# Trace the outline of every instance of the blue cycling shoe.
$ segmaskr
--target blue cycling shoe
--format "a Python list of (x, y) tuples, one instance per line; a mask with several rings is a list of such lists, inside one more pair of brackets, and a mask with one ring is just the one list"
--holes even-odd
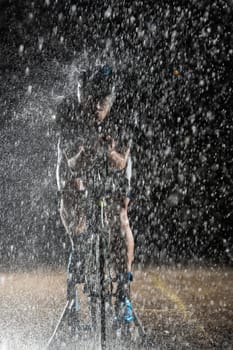
[(133, 280), (133, 274), (131, 272), (127, 272), (126, 276), (127, 282), (132, 282)]
[(124, 302), (124, 308), (125, 306), (124, 315), (124, 321), (128, 323), (133, 321), (134, 318), (132, 305), (130, 301), (127, 297), (125, 297)]

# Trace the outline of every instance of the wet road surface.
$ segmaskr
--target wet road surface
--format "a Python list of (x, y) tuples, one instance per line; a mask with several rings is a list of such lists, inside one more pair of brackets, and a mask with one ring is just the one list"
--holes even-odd
[[(166, 267), (162, 267), (143, 269), (135, 269), (132, 287), (132, 299), (133, 305), (143, 324), (149, 337), (153, 342), (149, 349), (201, 349), (233, 349), (233, 269), (228, 268), (180, 267)], [(0, 350), (41, 350), (46, 344), (66, 303), (66, 279), (65, 270), (54, 270), (39, 269), (29, 272), (19, 272), (15, 273), (5, 272), (0, 272)], [(83, 312), (85, 318), (85, 298), (81, 296), (80, 307)], [(80, 349), (78, 343), (76, 348)]]

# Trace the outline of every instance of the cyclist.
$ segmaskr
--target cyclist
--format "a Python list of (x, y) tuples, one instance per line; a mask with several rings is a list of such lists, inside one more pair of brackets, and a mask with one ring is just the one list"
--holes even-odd
[[(89, 78), (81, 92), (78, 88), (76, 97), (66, 99), (60, 106), (57, 116), (59, 122), (62, 127), (58, 145), (58, 154), (57, 177), (58, 188), (61, 193), (60, 215), (64, 226), (71, 239), (73, 247), (80, 243), (82, 233), (87, 231), (88, 211), (87, 194), (89, 190), (93, 166), (97, 164), (100, 172), (104, 173), (104, 181), (108, 182), (106, 178), (110, 179), (108, 188), (114, 199), (116, 206), (114, 218), (119, 217), (120, 228), (126, 244), (127, 256), (127, 271), (126, 278), (127, 282), (132, 281), (132, 265), (134, 254), (134, 240), (128, 217), (128, 207), (130, 200), (130, 175), (131, 171), (130, 150), (129, 145), (124, 147), (125, 141), (129, 141), (131, 135), (127, 135), (124, 120), (124, 111), (114, 110), (113, 105), (117, 99), (113, 82), (113, 73), (111, 67), (103, 66)], [(125, 321), (131, 321), (133, 317), (132, 308), (129, 299), (125, 298), (126, 309), (125, 316)], [(75, 261), (78, 257), (76, 252), (70, 262), (70, 268), (77, 265)], [(81, 271), (77, 271), (81, 278), (76, 282), (82, 282), (83, 278)], [(126, 177), (126, 168), (129, 176)]]

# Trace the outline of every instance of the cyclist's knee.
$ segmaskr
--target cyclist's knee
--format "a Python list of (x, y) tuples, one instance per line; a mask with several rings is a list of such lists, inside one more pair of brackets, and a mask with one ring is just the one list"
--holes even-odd
[(128, 206), (130, 201), (130, 198), (126, 197), (123, 197), (121, 201), (121, 210), (125, 209), (127, 211), (128, 210)]

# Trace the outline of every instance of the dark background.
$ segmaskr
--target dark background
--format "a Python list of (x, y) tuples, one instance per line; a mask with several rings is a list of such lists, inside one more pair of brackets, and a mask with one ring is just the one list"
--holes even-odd
[(134, 160), (134, 200), (130, 210), (130, 217), (136, 241), (136, 260), (143, 262), (203, 262), (231, 264), (233, 260), (233, 179), (232, 147), (233, 127), (232, 119), (233, 39), (233, 1), (227, 1), (108, 1), (9, 1), (0, 0), (0, 99), (1, 191), (0, 212), (1, 228), (0, 253), (1, 265), (33, 267), (39, 263), (64, 264), (68, 243), (59, 219), (55, 180), (56, 146), (53, 117), (56, 112), (56, 96), (73, 92), (72, 73), (82, 61), (110, 61), (123, 78), (122, 91), (126, 99), (133, 94), (132, 116), (139, 121), (135, 129)]

